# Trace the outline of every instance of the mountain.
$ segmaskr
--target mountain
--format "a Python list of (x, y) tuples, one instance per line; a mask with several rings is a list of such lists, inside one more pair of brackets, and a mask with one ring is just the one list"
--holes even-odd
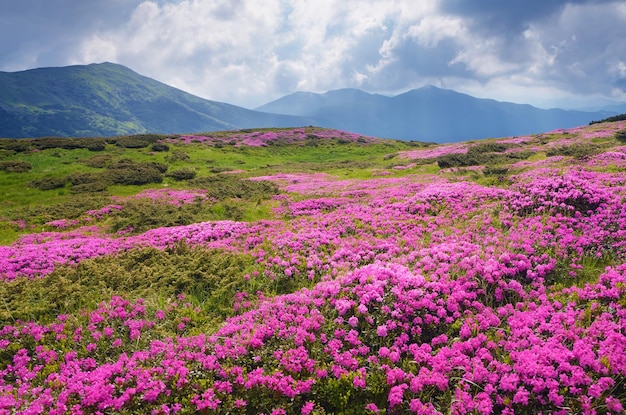
[(546, 110), (527, 105), (502, 102), (489, 99), (481, 99), (430, 85), (395, 96), (389, 97), (353, 89), (341, 89), (321, 94), (302, 92), (291, 94), (257, 108), (258, 111), (314, 118), (319, 126), (335, 128), (372, 136), (424, 141), (451, 142), (491, 137), (514, 136), (538, 133), (588, 124), (592, 120), (603, 119), (616, 113), (606, 111), (590, 112), (555, 109)]
[(224, 103), (203, 99), (138, 74), (124, 66), (109, 63), (51, 68), (42, 68), (18, 72), (0, 72), (0, 137), (79, 136), (107, 136), (142, 133), (176, 133), (199, 132), (257, 127), (278, 127), (297, 126), (313, 124), (312, 120), (297, 117), (263, 113)]

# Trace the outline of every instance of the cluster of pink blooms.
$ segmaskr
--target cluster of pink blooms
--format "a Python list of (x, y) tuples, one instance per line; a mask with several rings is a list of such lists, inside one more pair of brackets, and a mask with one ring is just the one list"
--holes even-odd
[(453, 154), (462, 154), (467, 153), (468, 148), (469, 148), (468, 144), (463, 143), (461, 144), (456, 144), (440, 145), (430, 148), (422, 149), (410, 150), (399, 152), (399, 157), (403, 158), (414, 159), (423, 159), (436, 158), (444, 155)]
[[(562, 169), (536, 168), (512, 176), (506, 189), (424, 175), (364, 180), (340, 180), (328, 175), (279, 175), (262, 178), (276, 181), (287, 194), (279, 195), (275, 220), (250, 223), (224, 221), (155, 229), (140, 235), (116, 238), (80, 233), (48, 233), (0, 247), (0, 272), (3, 279), (43, 277), (59, 265), (142, 246), (164, 248), (180, 242), (241, 252), (255, 257), (257, 271), (241, 278), (266, 278), (278, 282), (297, 279), (309, 287), (288, 294), (246, 302), (248, 293), (239, 293), (234, 303), (239, 312), (212, 335), (192, 335), (187, 331), (199, 310), (179, 302), (159, 311), (118, 297), (80, 316), (61, 316), (55, 323), (17, 322), (0, 329), (0, 413), (74, 413), (141, 412), (155, 414), (264, 412), (271, 415), (333, 413), (349, 407), (362, 413), (469, 414), (572, 414), (624, 413), (625, 408), (626, 346), (626, 179), (622, 173), (601, 172), (582, 162)], [(174, 339), (157, 337), (165, 325), (178, 334)]]
[(226, 134), (223, 133), (211, 135), (185, 135), (173, 138), (169, 138), (164, 141), (175, 143), (206, 143), (214, 145), (217, 144), (231, 144), (237, 147), (244, 145), (252, 147), (265, 147), (269, 145), (277, 143), (284, 144), (295, 144), (302, 143), (309, 139), (339, 139), (348, 142), (358, 142), (369, 143), (381, 141), (376, 138), (339, 130), (307, 127), (309, 128), (276, 129), (269, 131), (258, 131), (248, 132), (236, 131)]
[[(206, 190), (194, 189), (196, 190), (174, 189), (161, 188), (159, 189), (146, 189), (133, 196), (134, 199), (150, 199), (157, 201), (171, 204), (177, 206), (193, 203), (199, 200), (206, 200)], [(121, 202), (129, 198), (112, 197), (115, 200)]]

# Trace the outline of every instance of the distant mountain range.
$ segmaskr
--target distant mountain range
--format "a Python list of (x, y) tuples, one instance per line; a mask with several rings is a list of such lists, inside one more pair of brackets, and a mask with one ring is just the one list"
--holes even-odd
[(426, 141), (449, 142), (492, 137), (515, 136), (545, 132), (560, 128), (567, 128), (578, 126), (616, 114), (612, 111), (601, 111), (591, 112), (556, 109), (541, 109), (528, 105), (500, 102), (489, 99), (480, 99), (453, 91), (430, 86), (426, 86), (392, 97), (368, 93), (355, 89), (341, 89), (321, 94), (301, 92), (291, 94), (257, 108), (261, 111), (313, 118), (320, 125), (374, 136)]
[(583, 112), (556, 109), (546, 110), (530, 106), (476, 98), (449, 90), (428, 86), (391, 97), (369, 93), (355, 89), (341, 89), (322, 94), (297, 92), (252, 110), (220, 102), (203, 99), (136, 73), (130, 69), (117, 64), (102, 63), (98, 64), (36, 69), (18, 72), (0, 72), (0, 137), (87, 136), (109, 136), (145, 133), (187, 133), (262, 127), (288, 127), (310, 125), (339, 129), (372, 136), (410, 140), (446, 142), (537, 133), (582, 125), (614, 115), (614, 111)]
[(18, 137), (62, 136), (66, 137), (87, 136), (110, 136), (143, 133), (185, 133), (260, 127), (281, 127), (309, 125), (314, 121), (306, 118), (263, 113), (224, 103), (203, 99), (138, 74), (123, 66), (110, 63), (36, 69), (18, 72), (0, 72), (0, 137)]

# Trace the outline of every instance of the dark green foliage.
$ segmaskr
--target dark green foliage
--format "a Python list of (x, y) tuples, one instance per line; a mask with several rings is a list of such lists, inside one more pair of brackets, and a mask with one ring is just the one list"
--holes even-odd
[(591, 125), (601, 123), (613, 122), (618, 121), (622, 121), (626, 120), (626, 114), (622, 114), (618, 115), (606, 118), (602, 120), (596, 121), (592, 121), (588, 124)]
[(12, 156), (16, 154), (16, 152), (12, 150), (8, 150), (0, 149), (0, 160), (2, 160)]
[(32, 181), (31, 184), (34, 187), (41, 190), (50, 190), (64, 187), (67, 182), (67, 178), (63, 178), (53, 177), (47, 176), (49, 177), (43, 177), (39, 179)]
[(178, 181), (186, 180), (190, 180), (195, 178), (197, 173), (194, 169), (190, 168), (183, 168), (171, 172), (166, 175)]
[(596, 146), (589, 144), (574, 144), (572, 145), (552, 148), (546, 151), (546, 156), (550, 157), (557, 156), (569, 156), (573, 157), (577, 159), (583, 159), (588, 157), (599, 153), (601, 149)]
[(161, 143), (155, 143), (151, 145), (151, 150), (155, 152), (165, 152), (169, 151), (169, 147), (167, 144)]
[(111, 164), (109, 167), (110, 170), (121, 169), (134, 168), (140, 166), (144, 166), (153, 168), (161, 173), (165, 173), (168, 169), (168, 165), (163, 163), (152, 162), (144, 163), (136, 162), (130, 159), (121, 159)]
[(170, 155), (166, 157), (166, 158), (168, 162), (185, 161), (189, 160), (190, 156), (186, 153), (181, 151), (173, 151)]
[(106, 147), (106, 144), (102, 142), (95, 142), (88, 144), (86, 148), (90, 151), (104, 151)]
[(468, 153), (452, 154), (447, 154), (436, 158), (439, 168), (463, 167), (483, 165), (492, 165), (505, 164), (517, 160), (524, 160), (531, 156), (533, 153), (529, 151), (521, 151), (509, 153), (491, 152), (484, 152), (485, 149), (495, 150), (502, 149), (495, 143), (487, 143), (468, 148)]
[(468, 149), (468, 153), (478, 154), (491, 153), (499, 153), (503, 152), (511, 146), (505, 144), (493, 142), (483, 142), (472, 146)]
[(49, 137), (39, 138), (29, 140), (34, 148), (41, 150), (57, 148), (58, 149), (65, 149), (70, 150), (84, 148), (94, 151), (100, 151), (105, 149), (106, 140), (102, 138), (71, 138)]
[(180, 206), (153, 200), (148, 198), (142, 198), (138, 199), (132, 199), (124, 203), (124, 208), (113, 213), (110, 229), (111, 232), (117, 232), (122, 230), (136, 234), (141, 233), (154, 228), (187, 225), (201, 221), (202, 217), (206, 218), (209, 214), (208, 210), (209, 206), (201, 203), (184, 204)]
[(109, 139), (110, 142), (120, 147), (125, 148), (144, 148), (156, 143), (165, 137), (163, 135), (153, 134), (136, 134), (134, 135), (130, 135), (114, 137)]
[(109, 184), (104, 181), (97, 181), (97, 182), (74, 185), (70, 188), (70, 194), (74, 194), (99, 193), (106, 192), (108, 188)]
[(5, 160), (0, 162), (0, 171), (12, 172), (17, 173), (22, 173), (30, 171), (32, 168), (32, 164), (28, 162), (24, 161), (13, 161)]
[(226, 175), (214, 176), (197, 178), (192, 181), (193, 185), (207, 190), (207, 197), (222, 200), (233, 198), (238, 198), (250, 200), (260, 200), (267, 199), (279, 193), (278, 186), (274, 183), (267, 181), (256, 181), (248, 180)]
[(0, 322), (4, 325), (19, 320), (51, 321), (59, 314), (71, 314), (83, 308), (93, 307), (102, 301), (110, 300), (111, 296), (123, 294), (127, 298), (143, 298), (149, 301), (175, 300), (176, 294), (185, 294), (187, 299), (197, 304), (205, 304), (208, 318), (218, 322), (233, 314), (233, 299), (236, 292), (246, 289), (243, 276), (254, 264), (254, 260), (248, 255), (180, 245), (163, 251), (152, 248), (138, 249), (113, 255), (83, 261), (76, 267), (60, 266), (51, 274), (42, 279), (20, 278), (10, 282), (0, 282), (0, 296), (3, 300), (3, 306), (0, 310)]
[(31, 150), (31, 145), (30, 140), (20, 139), (0, 139), (0, 148), (6, 150), (17, 152), (25, 152)]
[(617, 132), (616, 131), (615, 137), (618, 141), (622, 142), (626, 142), (626, 130), (621, 130)]
[(105, 176), (114, 184), (125, 185), (141, 185), (153, 183), (161, 183), (163, 180), (163, 175), (156, 167), (146, 164), (138, 163), (131, 166), (125, 167), (120, 167), (109, 169)]
[(486, 166), (483, 170), (483, 174), (487, 176), (503, 176), (507, 174), (509, 169), (507, 168), (509, 167), (499, 166)]
[(108, 183), (105, 176), (101, 174), (97, 173), (72, 173), (66, 178), (73, 186), (96, 183), (104, 180)]
[(81, 162), (86, 165), (90, 167), (99, 168), (103, 168), (110, 164), (113, 159), (111, 155), (108, 155), (104, 154), (102, 155), (98, 155), (85, 159), (84, 158)]
[(128, 185), (142, 185), (152, 183), (161, 183), (163, 179), (163, 174), (168, 168), (167, 164), (153, 162), (145, 163), (141, 163), (128, 159), (123, 159), (109, 165), (103, 179), (113, 184)]
[(122, 137), (124, 138), (119, 138), (114, 141), (117, 146), (125, 148), (144, 148), (149, 146), (150, 142), (146, 140), (130, 137)]
[(46, 206), (40, 205), (25, 207), (16, 212), (18, 217), (25, 220), (27, 223), (38, 224), (42, 224), (50, 221), (62, 219), (75, 219), (81, 217), (86, 211), (98, 209), (111, 203), (111, 199), (100, 196), (84, 196), (79, 198), (69, 198), (66, 202)]

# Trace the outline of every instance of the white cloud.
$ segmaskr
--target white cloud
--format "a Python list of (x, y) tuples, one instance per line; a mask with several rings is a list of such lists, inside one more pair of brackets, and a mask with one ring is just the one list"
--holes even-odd
[[(431, 83), (450, 88), (497, 93), (499, 99), (506, 91), (518, 102), (543, 102), (565, 96), (602, 93), (609, 97), (626, 89), (624, 64), (626, 57), (626, 3), (603, 0), (545, 3), (541, 0), (503, 2), (492, 8), (489, 1), (460, 3), (449, 0), (316, 0), (152, 0), (94, 0), (98, 13), (78, 0), (63, 0), (67, 5), (74, 3), (72, 20), (86, 22), (78, 26), (64, 24), (69, 18), (42, 0), (25, 0), (20, 12), (33, 14), (19, 21), (41, 21), (44, 16), (36, 16), (38, 5), (49, 14), (59, 13), (59, 20), (51, 18), (52, 36), (38, 25), (30, 27), (16, 48), (9, 42), (0, 42), (0, 68), (7, 70), (27, 69), (23, 66), (44, 66), (111, 61), (125, 65), (138, 72), (206, 98), (253, 107), (296, 90), (324, 91), (344, 87), (360, 87), (373, 92), (392, 93)], [(12, 20), (0, 17), (9, 29)]]

